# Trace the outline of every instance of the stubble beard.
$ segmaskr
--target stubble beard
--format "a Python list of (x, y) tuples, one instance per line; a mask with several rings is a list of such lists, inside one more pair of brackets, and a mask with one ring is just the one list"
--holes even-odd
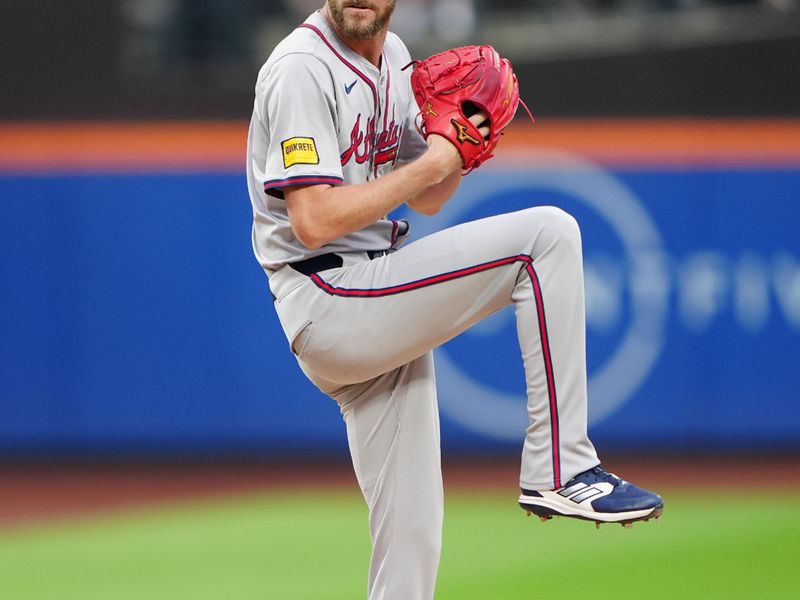
[[(394, 0), (382, 10), (366, 0), (326, 0), (329, 13), (336, 26), (344, 37), (356, 40), (363, 40), (370, 39), (387, 26), (393, 12), (397, 0)], [(375, 16), (371, 18), (356, 18), (348, 19), (343, 10), (348, 7), (372, 8), (375, 12)]]

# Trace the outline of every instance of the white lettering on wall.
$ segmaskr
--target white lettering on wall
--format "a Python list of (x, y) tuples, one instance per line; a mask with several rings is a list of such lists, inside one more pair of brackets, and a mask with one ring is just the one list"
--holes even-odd
[(716, 251), (702, 251), (673, 262), (672, 268), (661, 266), (639, 270), (639, 277), (635, 282), (620, 259), (611, 255), (593, 254), (587, 256), (585, 263), (586, 321), (588, 330), (599, 335), (612, 334), (624, 325), (626, 305), (634, 295), (644, 296), (649, 303), (673, 296), (679, 321), (689, 333), (702, 334), (720, 319), (733, 319), (742, 331), (752, 334), (760, 333), (776, 318), (782, 319), (791, 329), (800, 332), (800, 260), (785, 251), (768, 258), (751, 250), (732, 257)]
[(796, 330), (800, 330), (800, 265), (794, 257), (786, 253), (781, 253), (774, 257), (773, 282), (777, 302), (787, 322)]

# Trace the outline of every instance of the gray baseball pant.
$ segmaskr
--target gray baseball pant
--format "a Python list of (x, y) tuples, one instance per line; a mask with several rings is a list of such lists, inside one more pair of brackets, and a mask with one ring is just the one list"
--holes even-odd
[(346, 424), (354, 469), (369, 509), (373, 550), (369, 578), (369, 600), (432, 600), (440, 555), (443, 506), (438, 417), (432, 351), (484, 318), (513, 303), (526, 380), (529, 421), (522, 452), (520, 487), (536, 490), (554, 489), (600, 462), (587, 435), (587, 386), (585, 356), (585, 321), (581, 237), (576, 221), (566, 213), (553, 207), (538, 207), (463, 224), (435, 233), (383, 257), (370, 260), (365, 252), (344, 255), (344, 266), (306, 276), (287, 266), (269, 276), (277, 311), (289, 343), (303, 371), (318, 388), (338, 402)]

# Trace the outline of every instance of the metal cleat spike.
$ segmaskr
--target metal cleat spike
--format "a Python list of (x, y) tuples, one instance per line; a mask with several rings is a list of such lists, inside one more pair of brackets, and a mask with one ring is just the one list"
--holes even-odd
[(529, 517), (531, 516), (532, 512), (533, 511), (527, 510), (526, 511), (526, 516)]
[(594, 522), (596, 523), (596, 529), (598, 529), (599, 530), (602, 523), (603, 522), (598, 521)]
[(552, 519), (552, 517), (551, 516), (547, 516), (539, 515), (539, 518), (541, 522), (546, 522)]
[(621, 524), (624, 528), (629, 529), (630, 529), (633, 527), (633, 523), (631, 522), (622, 522)]

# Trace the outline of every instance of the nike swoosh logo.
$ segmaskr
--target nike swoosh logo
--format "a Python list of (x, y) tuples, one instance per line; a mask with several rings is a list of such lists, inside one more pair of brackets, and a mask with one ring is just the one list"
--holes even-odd
[(351, 84), (345, 86), (346, 93), (349, 95), (356, 84), (358, 80), (354, 80)]

